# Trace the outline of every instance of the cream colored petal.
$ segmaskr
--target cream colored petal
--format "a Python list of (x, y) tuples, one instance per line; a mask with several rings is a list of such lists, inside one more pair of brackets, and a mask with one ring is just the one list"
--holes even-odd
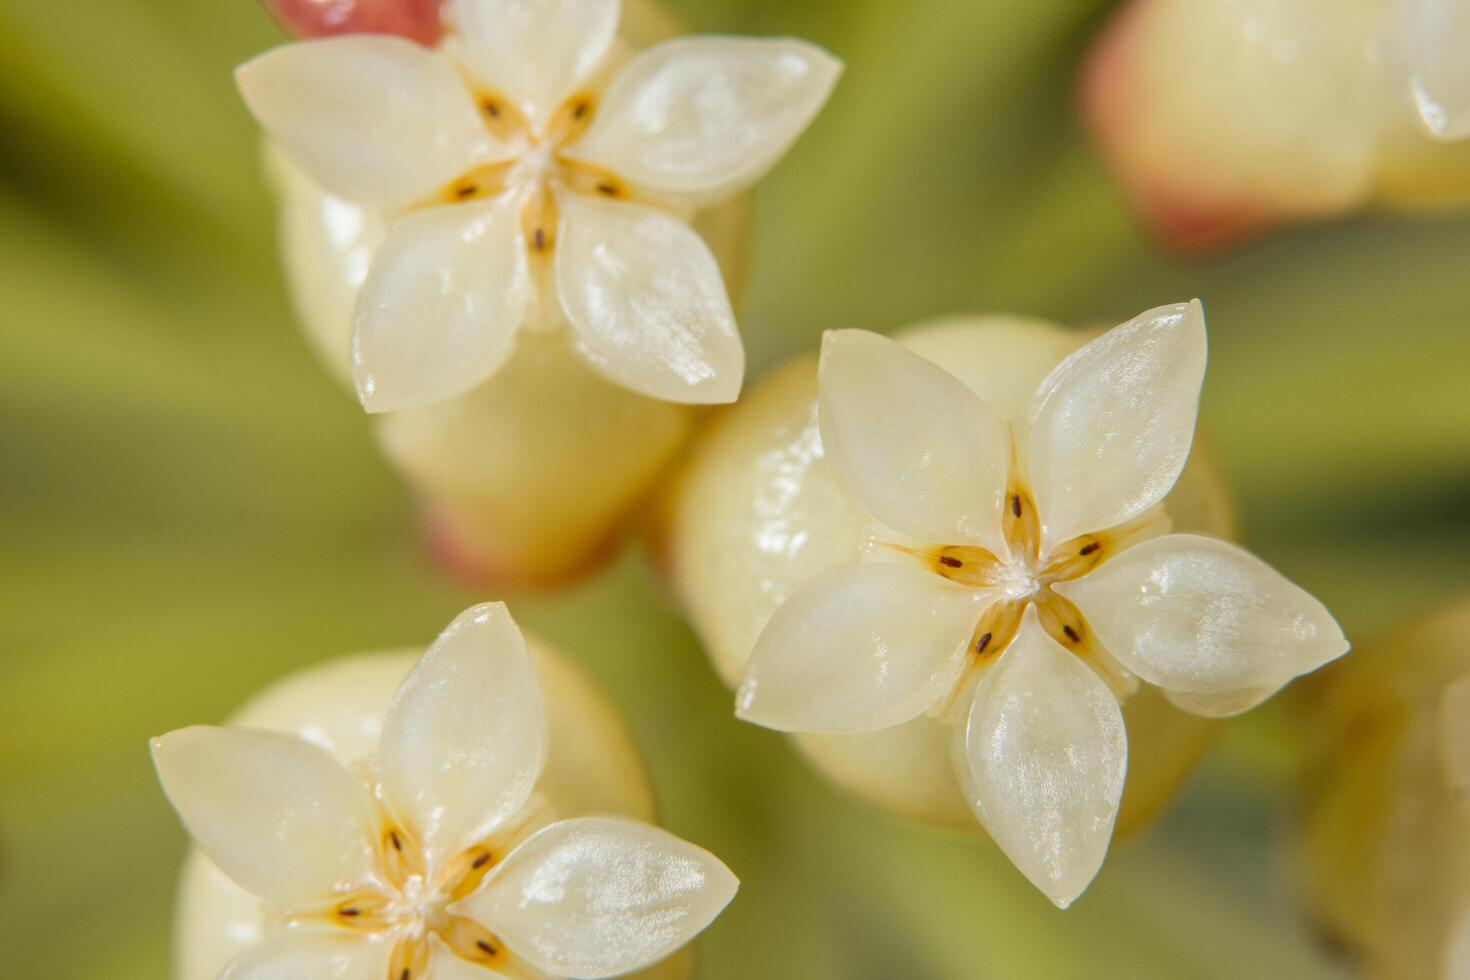
[(1446, 783), (1460, 800), (1470, 801), (1470, 674), (1456, 679), (1445, 687), (1440, 699), (1440, 755)]
[(1461, 0), (1398, 0), (1393, 20), (1407, 71), (1411, 95), (1423, 125), (1437, 140), (1452, 141), (1470, 137), (1470, 5)]
[(407, 204), (479, 163), (504, 156), (504, 148), (483, 125), (460, 78), (444, 58), (400, 37), (362, 35), (294, 43), (268, 51), (236, 69), (236, 82), (249, 109), (274, 140), (322, 186), (337, 196), (387, 207)]
[(1138, 515), (1167, 495), (1185, 465), (1192, 442), (1206, 358), (1205, 316), (1198, 301), (1152, 309), (1102, 335), (1064, 360), (1043, 383), (1034, 401), (1029, 463), (1032, 483), (1048, 547), (1081, 534), (1108, 528)]
[(1258, 687), (1236, 690), (1213, 692), (1164, 690), (1164, 695), (1169, 702), (1186, 712), (1208, 718), (1226, 718), (1249, 711), (1278, 693), (1287, 681), (1277, 683), (1266, 683)]
[(1002, 556), (1007, 552), (1001, 530), (1001, 507), (1007, 478), (1008, 442), (1003, 429), (984, 402), (948, 372), (877, 333), (844, 329), (824, 334), (819, 372), (819, 413), (823, 449), (858, 498), (884, 523), (908, 535), (935, 543), (981, 545)]
[(1121, 709), (1107, 685), (1078, 658), (1065, 650), (1041, 630), (1032, 607), (1018, 637), (977, 685), (967, 721), (960, 727), (956, 761), (966, 796), (988, 833), (1020, 871), (1057, 906), (1065, 909), (1092, 881), (1106, 856), (1121, 798), (1126, 771), (1127, 743)]
[(341, 931), (289, 931), (268, 939), (236, 959), (222, 975), (219, 980), (383, 980), (387, 975), (391, 946), (385, 941), (369, 938), (364, 934)]
[(591, 817), (562, 821), (543, 829), (513, 850), (481, 889), (459, 903), (456, 909), (477, 919), (501, 937), (514, 953), (553, 976), (577, 978), (609, 977), (651, 965), (684, 945), (713, 921), (735, 895), (739, 881), (715, 856), (658, 828), (622, 818)]
[(1104, 645), (1120, 662), (1145, 680), (1174, 691), (1222, 693), (1279, 687), (1283, 680), (1315, 669), (1345, 652), (1349, 646), (1335, 620), (1321, 603), (1242, 548), (1219, 540), (1195, 535), (1175, 534), (1157, 538), (1127, 550), (1080, 579), (1055, 585), (1055, 590), (1077, 604)]
[(446, 10), (456, 30), (451, 42), (471, 73), (490, 91), (510, 98), (533, 124), (539, 125), (599, 67), (617, 31), (620, 9), (619, 0), (451, 0)]
[(449, 205), (413, 214), (393, 224), (376, 254), (356, 305), (352, 353), (354, 378), (360, 400), (369, 412), (392, 411), (446, 399), (471, 389), (495, 372), (509, 358), (532, 295), (527, 260), (517, 221), (515, 197), (506, 195), (484, 203)]
[(760, 178), (792, 145), (826, 101), (843, 66), (822, 49), (798, 40), (698, 37), (668, 41), (641, 53), (615, 77), (587, 133), (569, 149), (572, 154), (607, 168), (639, 186), (681, 198), (707, 202), (730, 196)]
[(502, 603), (489, 603), (468, 608), (445, 629), (405, 680), (384, 721), (379, 760), (384, 794), (392, 809), (425, 846), (436, 865), (481, 838), (524, 805), (544, 762), (546, 724), (536, 678), (523, 636)]
[(194, 725), (151, 740), (152, 757), (164, 790), (192, 837), (225, 873), (243, 887), (280, 906), (307, 907), (330, 902), (335, 894), (361, 882), (370, 871), (376, 834), (370, 802), (364, 788), (323, 750), (289, 734)]
[(990, 599), (989, 595), (956, 586), (925, 570), (882, 561), (837, 567), (816, 576), (776, 610), (758, 640), (745, 669), (736, 698), (736, 714), (744, 720), (782, 731), (841, 733), (884, 729), (915, 718), (938, 702), (956, 680), (971, 634)]
[(637, 392), (668, 401), (691, 403), (721, 403), (735, 401), (744, 378), (744, 351), (717, 262), (701, 238), (684, 223), (660, 211), (614, 202), (598, 201), (576, 193), (560, 194), (562, 221), (555, 262), (559, 298), (574, 331), (576, 350), (602, 375)]

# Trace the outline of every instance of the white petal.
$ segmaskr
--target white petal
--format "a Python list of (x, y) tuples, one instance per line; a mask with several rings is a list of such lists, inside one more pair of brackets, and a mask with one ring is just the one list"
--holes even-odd
[(374, 258), (356, 306), (352, 354), (355, 381), (362, 404), (371, 412), (391, 411), (440, 400), (468, 391), (494, 373), (510, 355), (531, 298), (531, 281), (512, 194), (482, 203), (449, 205), (413, 214), (393, 224)]
[(1020, 871), (1058, 907), (1066, 908), (1093, 880), (1106, 855), (1122, 794), (1127, 760), (1127, 744), (1122, 714), (1114, 694), (1092, 670), (1046, 635), (1037, 623), (1033, 606), (1018, 636), (978, 683), (967, 721), (961, 729), (960, 777), (970, 804), (987, 831)]
[(702, 239), (684, 223), (659, 211), (567, 193), (559, 196), (562, 220), (555, 261), (559, 298), (575, 333), (575, 347), (597, 372), (635, 391), (664, 400), (689, 403), (725, 403), (736, 399), (743, 381), (744, 353), (733, 313), (717, 263)]
[(331, 931), (289, 931), (268, 939), (240, 956), (221, 976), (219, 980), (382, 980), (387, 974), (391, 949), (387, 942), (371, 939), (361, 934)]
[(881, 335), (861, 330), (840, 330), (824, 334), (819, 372), (819, 414), (823, 449), (854, 493), (882, 523), (913, 537), (936, 543), (981, 545), (1004, 557), (1006, 550), (1000, 526), (1009, 452), (1006, 434), (985, 403), (950, 373)]
[(1462, 0), (1400, 0), (1394, 17), (1408, 74), (1411, 94), (1423, 125), (1438, 139), (1452, 141), (1470, 137), (1470, 6)]
[(925, 570), (892, 563), (877, 562), (831, 568), (814, 578), (777, 609), (756, 642), (737, 693), (737, 716), (776, 730), (837, 733), (878, 730), (906, 722), (933, 706), (956, 680), (971, 633), (989, 601), (988, 594), (956, 586)]
[(1233, 544), (1196, 535), (1176, 534), (1157, 538), (1127, 550), (1078, 580), (1056, 584), (1055, 590), (1077, 604), (1108, 651), (1141, 678), (1168, 689), (1189, 692), (1227, 692), (1279, 687), (1283, 680), (1311, 671), (1347, 651), (1348, 645), (1338, 625), (1322, 604), (1257, 558)]
[(658, 828), (622, 818), (593, 817), (562, 821), (545, 828), (514, 849), (481, 889), (458, 904), (458, 909), (476, 918), (502, 938), (514, 953), (551, 975), (576, 978), (608, 977), (650, 965), (678, 949), (709, 925), (734, 896), (739, 881), (714, 855)]
[(816, 46), (792, 39), (708, 38), (673, 39), (641, 53), (615, 77), (587, 133), (569, 149), (572, 154), (606, 167), (638, 186), (684, 198), (707, 201), (731, 195), (759, 178), (786, 152), (826, 101), (841, 70), (841, 63)]
[(1208, 718), (1224, 718), (1240, 714), (1252, 709), (1275, 695), (1290, 679), (1277, 683), (1266, 683), (1258, 687), (1216, 692), (1164, 690), (1164, 695), (1169, 702), (1186, 712)]
[(340, 197), (387, 206), (403, 205), (463, 173), (475, 164), (504, 156), (504, 148), (484, 127), (464, 85), (450, 64), (441, 56), (402, 38), (363, 35), (293, 43), (267, 52), (237, 68), (236, 81), (249, 110), (277, 143), (324, 188)]
[(1048, 546), (1127, 521), (1162, 499), (1176, 481), (1189, 455), (1206, 361), (1206, 339), (1202, 306), (1195, 301), (1152, 309), (1099, 337), (1063, 361), (1042, 384), (1036, 396), (1029, 463), (1033, 487)]
[(616, 34), (620, 11), (619, 0), (451, 0), (448, 15), (457, 28), (456, 50), (479, 81), (491, 91), (511, 99), (534, 125), (540, 125), (600, 64)]
[(424, 843), (436, 865), (486, 836), (498, 823), (522, 808), (545, 759), (545, 722), (534, 670), (522, 635), (502, 603), (490, 603), (469, 608), (447, 627), (405, 680), (385, 718), (380, 751), (380, 766), (385, 796), (394, 811)]
[(300, 907), (329, 902), (335, 894), (361, 882), (371, 868), (375, 841), (374, 818), (365, 789), (323, 750), (289, 734), (194, 725), (151, 740), (152, 756), (162, 787), (195, 841), (223, 871), (244, 888), (279, 905)]

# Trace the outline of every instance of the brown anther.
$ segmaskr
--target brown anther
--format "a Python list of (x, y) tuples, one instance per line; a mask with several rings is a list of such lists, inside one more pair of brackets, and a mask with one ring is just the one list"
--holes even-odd
[(402, 851), (403, 847), (401, 839), (396, 831), (392, 830), (388, 831), (388, 836), (391, 846), (398, 851)]
[(1072, 625), (1068, 624), (1063, 624), (1062, 629), (1067, 638), (1074, 643), (1078, 643), (1081, 639), (1080, 635)]
[(483, 939), (477, 939), (476, 946), (488, 955), (494, 957), (497, 953), (497, 949), (489, 942)]
[(463, 959), (484, 964), (495, 964), (499, 971), (510, 965), (502, 961), (508, 958), (500, 939), (475, 920), (462, 916), (450, 916), (448, 920), (438, 931), (439, 936), (452, 951)]
[(361, 909), (352, 906), (340, 908), (337, 913), (344, 917), (354, 918), (361, 915)]
[(980, 637), (975, 646), (975, 650), (977, 654), (983, 654), (989, 646), (993, 636), (992, 632), (987, 631)]
[(486, 114), (495, 119), (501, 118), (503, 111), (498, 100), (488, 97), (482, 100), (481, 107)]
[(584, 97), (575, 101), (572, 107), (572, 115), (575, 120), (581, 120), (586, 117), (591, 108), (591, 104), (590, 99)]
[(471, 869), (479, 870), (489, 863), (492, 858), (492, 854), (488, 851), (475, 858), (471, 865)]
[(535, 227), (532, 236), (532, 246), (535, 251), (540, 252), (544, 252), (546, 245), (546, 238), (544, 228), (539, 225)]
[(619, 188), (607, 182), (599, 182), (596, 187), (597, 192), (609, 197), (617, 197), (621, 194)]
[(1079, 550), (1078, 554), (1082, 556), (1087, 556), (1097, 551), (1101, 546), (1100, 542), (1093, 541), (1084, 546)]
[(960, 559), (947, 555), (941, 555), (938, 560), (943, 565), (950, 568), (962, 568), (964, 564)]
[(1019, 494), (1013, 494), (1011, 498), (1011, 509), (1013, 516), (1019, 518), (1022, 513), (1022, 503)]
[(472, 181), (468, 181), (455, 185), (452, 191), (455, 197), (461, 200), (467, 199), (474, 196), (478, 193), (479, 189), (478, 185)]

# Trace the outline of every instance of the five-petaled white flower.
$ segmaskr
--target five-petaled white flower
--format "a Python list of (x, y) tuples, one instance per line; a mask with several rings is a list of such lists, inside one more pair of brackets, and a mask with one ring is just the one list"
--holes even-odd
[(810, 44), (788, 39), (688, 38), (661, 43), (629, 59), (615, 42), (620, 0), (449, 0), (447, 39), (433, 51), (396, 37), (356, 36), (287, 44), (241, 66), (236, 76), (246, 103), (274, 140), (327, 191), (381, 210), (389, 219), (388, 236), (374, 257), (356, 306), (352, 355), (359, 396), (368, 411), (389, 411), (447, 398), (476, 386), (505, 363), (520, 327), (570, 324), (575, 348), (596, 372), (656, 399), (695, 403), (732, 402), (741, 386), (745, 358), (722, 277), (706, 244), (686, 223), (693, 210), (734, 196), (775, 164), (823, 105), (840, 71), (840, 63)]
[(738, 882), (715, 856), (658, 828), (624, 818), (587, 817), (556, 821), (532, 790), (544, 759), (545, 725), (534, 669), (521, 634), (501, 603), (468, 609), (447, 628), (406, 678), (385, 718), (377, 757), (351, 773), (319, 747), (293, 735), (246, 729), (188, 727), (153, 740), (153, 756), (165, 791), (200, 848), (235, 882), (265, 900), (268, 936), (225, 969), (223, 980), (406, 980), (511, 977), (607, 977), (642, 968), (665, 957), (706, 927), (733, 897)]
[(755, 647), (736, 698), (741, 717), (778, 730), (837, 733), (884, 729), (928, 713), (957, 722), (953, 761), (967, 800), (989, 834), (1028, 878), (1063, 908), (1094, 878), (1106, 852), (1124, 785), (1127, 742), (1119, 703), (1142, 679), (1166, 689), (1178, 705), (1213, 714), (1243, 710), (1347, 649), (1342, 633), (1323, 605), (1244, 550), (1220, 540), (1168, 531), (1160, 503), (1184, 467), (1192, 442), (1206, 357), (1203, 311), (1194, 303), (1158, 308), (1112, 330), (1065, 358), (1038, 387), (1027, 418), (998, 419), (974, 391), (938, 366), (876, 334), (848, 330), (825, 335), (819, 377), (819, 418), (824, 452), (876, 521), (860, 564), (835, 567), (815, 577), (776, 610)]

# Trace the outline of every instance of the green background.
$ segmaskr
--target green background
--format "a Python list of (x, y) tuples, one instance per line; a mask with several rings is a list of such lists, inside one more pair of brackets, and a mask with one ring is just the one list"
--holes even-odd
[[(251, 0), (0, 0), (0, 815), (0, 943), (6, 976), (156, 980), (167, 972), (171, 894), (185, 839), (154, 783), (145, 738), (187, 723), (220, 719), (254, 690), (294, 667), (349, 651), (425, 642), (476, 595), (446, 580), (424, 557), (409, 496), (375, 451), (362, 412), (314, 360), (290, 319), (277, 270), (270, 203), (259, 175), (256, 132), (231, 89), (230, 68), (280, 36)], [(1071, 99), (1077, 60), (1110, 4), (1086, 0), (690, 0), (670, 5), (700, 31), (804, 35), (844, 57), (849, 69), (827, 111), (761, 189), (745, 335), (755, 373), (840, 325), (887, 329), (945, 311), (1017, 311), (1069, 322), (1112, 323), (1157, 304), (1202, 296), (1212, 325), (1205, 417), (1237, 492), (1247, 543), (1328, 603), (1357, 641), (1470, 585), (1470, 221), (1373, 217), (1290, 231), (1208, 262), (1173, 262), (1142, 240), (1076, 124)], [(847, 798), (817, 778), (776, 735), (740, 724), (688, 630), (636, 555), (567, 595), (514, 598), (517, 617), (585, 663), (627, 713), (651, 766), (667, 826), (721, 854), (744, 880), (740, 897), (700, 944), (704, 978), (1336, 977), (1294, 900), (1289, 833), (1296, 761), (1286, 707), (1276, 703), (1235, 724), (1163, 821), (1115, 850), (1093, 887), (1070, 912), (1057, 912), (986, 844), (905, 824)]]

